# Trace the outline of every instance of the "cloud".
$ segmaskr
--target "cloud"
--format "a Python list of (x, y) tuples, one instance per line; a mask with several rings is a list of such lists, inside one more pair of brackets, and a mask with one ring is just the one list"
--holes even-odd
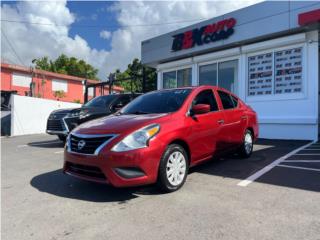
[[(110, 71), (114, 71), (118, 68), (124, 70), (134, 57), (140, 58), (141, 52), (141, 41), (191, 24), (197, 22), (187, 21), (182, 23), (180, 21), (209, 18), (258, 2), (255, 0), (248, 1), (234, 1), (186, 2), (182, 1), (174, 2), (163, 2), (159, 1), (155, 2), (115, 2), (108, 9), (105, 14), (115, 13), (120, 28), (113, 32), (112, 34), (107, 30), (100, 32), (100, 37), (107, 38), (111, 43), (111, 51), (93, 49), (88, 45), (87, 41), (78, 35), (70, 38), (69, 31), (72, 23), (76, 22), (76, 16), (66, 7), (66, 1), (50, 2), (33, 2), (29, 1), (18, 2), (14, 5), (2, 4), (1, 9), (2, 19), (6, 19), (25, 22), (35, 22), (41, 24), (13, 23), (8, 23), (2, 22), (2, 30), (21, 59), (26, 66), (30, 66), (32, 59), (47, 56), (54, 59), (62, 53), (83, 59), (99, 69), (99, 77), (104, 80)], [(21, 64), (19, 60), (11, 49), (8, 43), (2, 33), (1, 38), (1, 51), (2, 59), (17, 64)], [(159, 24), (155, 26), (138, 26), (136, 25)], [(180, 22), (181, 23), (168, 24), (162, 24), (160, 23)], [(102, 22), (98, 24), (109, 24)]]
[(100, 32), (100, 37), (104, 39), (109, 39), (111, 36), (111, 32), (106, 30), (104, 30)]

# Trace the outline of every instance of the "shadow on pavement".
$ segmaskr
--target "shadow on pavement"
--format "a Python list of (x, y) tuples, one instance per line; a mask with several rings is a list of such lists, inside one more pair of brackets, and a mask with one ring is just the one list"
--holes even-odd
[(35, 188), (42, 192), (44, 192), (58, 196), (62, 197), (75, 199), (94, 202), (117, 202), (118, 204), (122, 204), (132, 199), (139, 197), (138, 194), (145, 195), (152, 195), (161, 194), (154, 186), (150, 186), (130, 188), (115, 188), (108, 185), (79, 180), (73, 177), (66, 175), (62, 173), (62, 169), (49, 172), (36, 176), (31, 180), (30, 184)]
[[(254, 151), (251, 157), (247, 159), (242, 159), (235, 155), (230, 155), (223, 158), (216, 159), (190, 169), (190, 173), (196, 172), (229, 178), (239, 179), (239, 182), (245, 179), (279, 158), (296, 149), (308, 143), (309, 141), (276, 140), (259, 139), (255, 145)], [(255, 182), (268, 184), (272, 185), (299, 189), (320, 192), (320, 171), (314, 171), (294, 169), (278, 167), (274, 167), (268, 172), (255, 180)]]
[[(163, 194), (154, 186), (146, 186), (131, 188), (116, 188), (106, 185), (79, 180), (73, 177), (63, 174), (61, 169), (42, 174), (34, 177), (31, 181), (31, 185), (40, 191), (49, 193), (57, 196), (76, 199), (95, 202), (116, 202), (120, 204), (143, 195), (152, 195)], [(238, 179), (240, 181), (245, 179), (277, 159), (299, 147), (307, 143), (307, 141), (262, 140), (260, 140), (256, 143), (254, 151), (251, 157), (247, 159), (242, 159), (235, 155), (230, 155), (223, 158), (215, 159), (190, 169), (189, 174), (192, 174), (196, 172), (211, 175), (220, 176), (226, 178)], [(273, 185), (320, 192), (320, 172), (303, 171), (288, 169), (283, 169), (276, 167), (269, 172), (254, 181)]]
[(57, 140), (40, 141), (36, 142), (31, 142), (27, 144), (28, 146), (42, 148), (61, 148), (59, 147), (63, 148), (64, 147), (64, 143), (61, 141), (57, 139)]

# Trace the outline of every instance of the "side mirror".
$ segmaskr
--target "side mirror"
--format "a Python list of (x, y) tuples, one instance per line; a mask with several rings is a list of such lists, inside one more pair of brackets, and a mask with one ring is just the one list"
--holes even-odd
[(193, 115), (204, 114), (210, 112), (210, 105), (206, 104), (196, 104), (198, 105), (194, 105), (191, 110), (190, 112), (192, 116)]

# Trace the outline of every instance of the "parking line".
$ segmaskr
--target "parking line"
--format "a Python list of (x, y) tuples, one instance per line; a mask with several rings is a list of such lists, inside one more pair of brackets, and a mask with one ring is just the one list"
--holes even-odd
[(17, 148), (29, 147), (28, 146), (28, 145), (18, 145)]
[(280, 164), (276, 167), (280, 167), (291, 168), (304, 170), (319, 171), (320, 173), (320, 169), (312, 168), (307, 168), (303, 167), (293, 166), (282, 164)]
[(54, 154), (59, 154), (65, 152), (63, 151), (56, 151), (58, 152), (54, 152)]
[(244, 180), (240, 181), (237, 185), (242, 187), (246, 187), (247, 186), (266, 173), (276, 166), (282, 162), (286, 159), (307, 147), (315, 143), (313, 142), (311, 142), (298, 148), (281, 157), (276, 160), (258, 171)]
[(320, 160), (287, 160), (283, 161), (283, 162), (300, 163), (298, 162), (303, 163), (316, 163), (320, 162)]

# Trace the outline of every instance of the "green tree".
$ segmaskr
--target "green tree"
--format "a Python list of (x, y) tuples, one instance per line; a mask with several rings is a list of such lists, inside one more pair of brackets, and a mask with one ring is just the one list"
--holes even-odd
[(118, 68), (115, 72), (116, 81), (117, 80), (118, 80), (130, 78), (131, 80), (127, 81), (125, 80), (114, 83), (121, 86), (127, 91), (142, 92), (142, 83), (143, 67), (145, 67), (146, 89), (146, 91), (151, 91), (156, 89), (156, 73), (155, 69), (145, 66), (143, 66), (140, 60), (136, 58), (135, 58), (128, 66), (126, 70), (122, 73)]
[(74, 57), (69, 57), (63, 54), (61, 54), (57, 59), (53, 60), (48, 60), (50, 59), (46, 56), (38, 59), (34, 59), (32, 62), (37, 66), (34, 66), (38, 69), (64, 74), (91, 79), (95, 79), (98, 80), (97, 73), (98, 75), (98, 69), (96, 69), (92, 66), (84, 61), (85, 60), (78, 59)]

